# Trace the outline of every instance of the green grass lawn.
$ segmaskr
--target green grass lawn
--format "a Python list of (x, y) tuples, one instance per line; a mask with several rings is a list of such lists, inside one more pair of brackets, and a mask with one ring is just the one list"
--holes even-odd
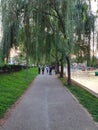
[(26, 80), (26, 70), (22, 70), (22, 71), (9, 74), (4, 75), (0, 75), (0, 118), (2, 118), (9, 107), (11, 107), (11, 105), (15, 103), (15, 102), (24, 92), (28, 87), (29, 85), (33, 80), (37, 74), (37, 68), (32, 68), (28, 70), (28, 80)]
[(92, 116), (95, 121), (98, 122), (98, 98), (93, 95), (86, 90), (80, 87), (75, 85), (71, 85), (71, 86), (66, 85), (66, 80), (65, 79), (61, 79), (64, 84), (71, 92), (78, 100), (80, 103), (81, 104), (85, 107)]

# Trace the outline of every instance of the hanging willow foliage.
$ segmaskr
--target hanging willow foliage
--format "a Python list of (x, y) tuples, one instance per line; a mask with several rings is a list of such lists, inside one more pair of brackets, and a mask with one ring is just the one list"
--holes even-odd
[[(88, 29), (92, 27), (87, 25), (92, 25), (86, 21), (90, 21), (87, 15), (87, 7), (84, 0), (36, 0), (31, 1), (31, 0), (25, 1), (27, 0), (16, 0), (18, 1), (10, 0), (3, 0), (1, 1), (2, 9), (3, 29), (3, 38), (2, 42), (3, 46), (3, 53), (4, 57), (8, 57), (10, 48), (11, 48), (13, 44), (17, 46), (21, 43), (24, 44), (24, 48), (26, 48), (25, 38), (29, 36), (28, 46), (29, 52), (29, 56), (33, 58), (34, 60), (39, 61), (48, 56), (51, 57), (51, 55), (55, 55), (55, 54), (59, 53), (58, 55), (63, 52), (67, 55), (71, 55), (73, 52), (75, 46), (74, 41), (75, 36), (78, 34), (78, 37), (81, 37), (81, 33), (86, 35)], [(25, 21), (26, 14), (28, 16), (29, 28), (29, 33), (25, 34), (25, 25), (27, 24)], [(27, 12), (25, 14), (25, 8), (27, 8)]]
[(91, 32), (93, 31), (94, 25), (94, 16), (91, 12), (90, 8), (86, 2), (81, 0), (79, 0), (76, 2), (75, 11), (75, 22), (76, 20), (75, 28), (76, 42), (74, 50), (75, 50), (75, 53), (77, 57), (77, 62), (82, 62), (86, 60), (88, 65), (91, 65), (89, 64), (90, 60), (90, 56), (91, 58), (90, 54), (91, 38)]
[[(16, 0), (18, 1), (10, 0), (3, 0), (1, 1), (2, 5), (3, 26), (3, 39), (2, 41), (3, 45), (4, 57), (6, 56), (7, 57), (9, 53), (10, 48), (13, 44), (16, 45), (20, 43), (22, 43), (24, 46), (26, 53), (26, 60), (28, 65), (28, 58), (32, 56), (33, 60), (37, 62), (53, 60), (52, 56), (53, 57), (55, 58), (53, 59), (61, 62), (62, 69), (63, 71), (63, 63), (66, 59), (68, 66), (68, 81), (70, 85), (70, 63), (71, 53), (72, 55), (74, 50), (75, 44), (75, 39), (78, 34), (78, 39), (81, 39), (81, 35), (85, 36), (87, 32), (87, 30), (91, 30), (87, 23), (89, 23), (86, 21), (89, 21), (87, 13), (88, 12), (87, 7), (85, 3), (85, 0), (37, 0)], [(82, 50), (77, 49), (77, 53)], [(91, 32), (92, 31), (89, 31), (89, 37)]]
[(20, 20), (19, 22), (19, 17), (20, 13), (19, 15), (20, 12), (19, 7), (20, 9), (19, 5), (20, 3), (19, 1), (7, 0), (3, 0), (1, 1), (2, 11), (2, 15), (3, 31), (3, 37), (2, 41), (3, 47), (3, 55), (4, 57), (8, 57), (10, 49), (13, 45), (17, 45), (17, 37), (19, 25)]

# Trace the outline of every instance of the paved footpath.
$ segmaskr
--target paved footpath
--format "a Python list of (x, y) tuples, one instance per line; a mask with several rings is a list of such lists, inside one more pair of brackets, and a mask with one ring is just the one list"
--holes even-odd
[(38, 75), (34, 81), (32, 85), (27, 91), (23, 97), (20, 102), (12, 112), (10, 116), (0, 130), (98, 130), (98, 126), (93, 121), (91, 117), (88, 113), (75, 99), (61, 83), (55, 76), (51, 76), (47, 74), (43, 75)]

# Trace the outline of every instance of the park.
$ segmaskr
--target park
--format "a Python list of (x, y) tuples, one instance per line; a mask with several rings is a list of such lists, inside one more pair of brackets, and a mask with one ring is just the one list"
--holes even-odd
[(15, 0), (1, 0), (0, 3), (0, 130), (98, 130), (98, 62), (98, 0)]

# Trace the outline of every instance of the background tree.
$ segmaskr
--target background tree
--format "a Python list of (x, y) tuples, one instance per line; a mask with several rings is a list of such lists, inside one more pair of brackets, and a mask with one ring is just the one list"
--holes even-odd
[(93, 30), (94, 26), (94, 17), (90, 10), (89, 11), (89, 7), (86, 2), (84, 2), (80, 0), (78, 2), (77, 0), (76, 7), (76, 15), (75, 19), (76, 17), (76, 22), (77, 24), (75, 26), (76, 31), (75, 32), (76, 41), (75, 52), (78, 64), (79, 63), (84, 63), (82, 62), (87, 61), (87, 65), (90, 65), (91, 61), (90, 63), (91, 58), (90, 54), (91, 50), (91, 34)]

